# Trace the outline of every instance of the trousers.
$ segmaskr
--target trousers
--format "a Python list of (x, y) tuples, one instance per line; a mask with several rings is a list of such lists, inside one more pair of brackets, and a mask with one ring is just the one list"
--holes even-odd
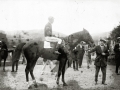
[(97, 66), (96, 65), (95, 77), (95, 82), (99, 81), (98, 80), (98, 76), (100, 68), (102, 72), (102, 82), (104, 83), (106, 80), (106, 65), (105, 67)]

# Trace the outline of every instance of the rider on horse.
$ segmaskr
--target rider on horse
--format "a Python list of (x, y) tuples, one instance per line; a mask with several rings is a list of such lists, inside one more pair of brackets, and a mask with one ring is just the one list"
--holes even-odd
[[(59, 38), (53, 36), (52, 33), (52, 25), (54, 21), (54, 19), (51, 15), (48, 19), (48, 23), (46, 24), (44, 29), (45, 41), (50, 42), (57, 42), (57, 44), (55, 48), (56, 49), (55, 52), (56, 53), (58, 54), (59, 52), (58, 51), (58, 47), (60, 43), (61, 45), (62, 40)], [(48, 47), (51, 48), (51, 46)]]

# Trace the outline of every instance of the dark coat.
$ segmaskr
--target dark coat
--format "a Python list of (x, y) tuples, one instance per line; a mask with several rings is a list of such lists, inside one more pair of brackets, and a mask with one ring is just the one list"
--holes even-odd
[[(100, 45), (97, 46), (88, 52), (90, 53), (95, 51), (96, 53), (96, 57), (94, 65), (98, 66), (102, 66), (100, 67), (104, 66), (103, 67), (106, 66), (107, 66), (107, 59), (106, 58), (109, 54), (108, 50), (106, 46), (104, 46), (103, 52), (102, 51)], [(104, 54), (106, 55), (102, 55), (102, 53), (106, 53)]]
[(51, 23), (47, 23), (45, 26), (44, 31), (45, 38), (47, 36), (50, 36), (48, 37), (52, 36), (52, 27)]
[(76, 55), (77, 59), (83, 58), (84, 52), (85, 54), (84, 46), (82, 46), (82, 48), (78, 45), (75, 50), (76, 51)]
[(60, 52), (59, 57), (58, 55), (58, 60), (62, 60), (60, 59), (65, 58), (67, 59), (68, 53), (67, 55), (67, 51), (66, 53), (64, 49), (66, 49), (61, 45), (59, 45), (58, 52)]
[(115, 56), (116, 63), (119, 63), (120, 65), (120, 53), (119, 46), (120, 48), (119, 44), (116, 44), (114, 48)]
[(77, 60), (77, 56), (76, 58), (77, 54), (77, 50), (76, 52), (75, 48), (72, 52), (72, 58), (75, 62)]

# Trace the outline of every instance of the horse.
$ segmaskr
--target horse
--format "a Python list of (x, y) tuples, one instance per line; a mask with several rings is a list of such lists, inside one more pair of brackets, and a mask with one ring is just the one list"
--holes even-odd
[(0, 41), (0, 67), (1, 65), (2, 58), (4, 60), (3, 69), (4, 73), (5, 71), (5, 63), (8, 56), (8, 49), (6, 43), (4, 41)]
[[(94, 42), (91, 36), (88, 31), (84, 29), (85, 30), (83, 30), (79, 32), (74, 33), (63, 38), (61, 39), (65, 41), (65, 46), (61, 44), (58, 50), (61, 54), (56, 54), (54, 53), (55, 49), (53, 48), (48, 49), (44, 48), (44, 41), (36, 41), (29, 43), (21, 43), (21, 47), (17, 50), (19, 50), (18, 52), (22, 50), (22, 48), (27, 61), (27, 64), (25, 69), (26, 77), (26, 81), (28, 84), (28, 88), (30, 87), (29, 84), (29, 76), (28, 78), (29, 72), (31, 76), (35, 87), (37, 87), (37, 85), (33, 72), (36, 62), (37, 61), (39, 57), (41, 57), (45, 59), (54, 60), (59, 60), (59, 67), (57, 79), (56, 83), (59, 85), (59, 80), (62, 72), (62, 78), (63, 86), (66, 86), (67, 85), (64, 79), (65, 69), (65, 67), (67, 60), (71, 63), (72, 63), (72, 61), (70, 57), (71, 57), (71, 50), (73, 50), (73, 49), (80, 41), (84, 41), (90, 44), (92, 44)], [(18, 55), (18, 56), (21, 54), (16, 52), (15, 55), (15, 56)], [(14, 57), (13, 58), (14, 60)]]

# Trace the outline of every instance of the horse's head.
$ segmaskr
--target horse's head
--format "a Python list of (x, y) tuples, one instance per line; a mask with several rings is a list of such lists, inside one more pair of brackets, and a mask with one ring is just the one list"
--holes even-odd
[(94, 44), (94, 42), (91, 35), (90, 34), (87, 30), (83, 29), (82, 36), (79, 38), (82, 38), (82, 40), (89, 44), (91, 46), (95, 45)]

